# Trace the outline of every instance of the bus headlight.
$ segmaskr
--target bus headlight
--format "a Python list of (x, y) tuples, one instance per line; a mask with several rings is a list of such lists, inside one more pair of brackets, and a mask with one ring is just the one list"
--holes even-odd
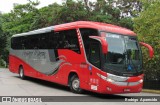
[(109, 82), (116, 82), (112, 79), (110, 78), (106, 78), (108, 77), (102, 75), (98, 73), (96, 74), (102, 79)]
[(107, 78), (106, 81), (111, 82), (115, 82), (113, 79)]
[(101, 79), (106, 80), (107, 77), (102, 75), (98, 73), (97, 74)]
[(137, 82), (142, 83), (143, 83), (143, 79), (142, 79)]

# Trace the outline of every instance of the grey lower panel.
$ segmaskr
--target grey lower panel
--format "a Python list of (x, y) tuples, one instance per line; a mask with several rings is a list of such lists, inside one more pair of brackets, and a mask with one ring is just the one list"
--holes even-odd
[(15, 56), (19, 58), (36, 70), (44, 74), (49, 75), (53, 74), (59, 67), (61, 63), (65, 62), (64, 60), (60, 60), (56, 57), (55, 52), (55, 50), (54, 49), (48, 50), (36, 50), (38, 49), (32, 50), (16, 50), (10, 49), (10, 54)]

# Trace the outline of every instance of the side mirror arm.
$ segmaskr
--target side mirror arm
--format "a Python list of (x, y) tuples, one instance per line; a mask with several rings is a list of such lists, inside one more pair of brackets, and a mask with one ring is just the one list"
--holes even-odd
[(105, 54), (107, 54), (108, 50), (108, 45), (105, 38), (104, 37), (96, 36), (89, 36), (89, 38), (94, 39), (100, 42), (102, 47), (102, 52)]
[(154, 52), (153, 48), (151, 48), (153, 47), (148, 44), (143, 42), (139, 42), (140, 44), (141, 45), (147, 48), (148, 48), (149, 52), (150, 59), (151, 58), (153, 58)]

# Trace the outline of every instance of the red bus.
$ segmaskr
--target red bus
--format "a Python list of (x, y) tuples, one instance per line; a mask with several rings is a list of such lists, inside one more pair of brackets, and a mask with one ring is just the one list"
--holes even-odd
[(84, 21), (78, 21), (69, 23), (57, 25), (36, 30), (24, 33), (13, 35), (11, 39), (11, 47), (9, 57), (9, 70), (14, 73), (18, 73), (22, 79), (26, 76), (40, 79), (44, 80), (49, 81), (70, 87), (71, 91), (76, 93), (80, 93), (84, 90), (86, 90), (103, 94), (131, 93), (141, 92), (143, 84), (143, 77), (144, 75), (142, 69), (142, 55), (140, 45), (147, 47), (151, 58), (153, 57), (153, 50), (151, 46), (147, 44), (142, 42), (138, 42), (136, 34), (130, 30), (114, 25), (96, 22)]

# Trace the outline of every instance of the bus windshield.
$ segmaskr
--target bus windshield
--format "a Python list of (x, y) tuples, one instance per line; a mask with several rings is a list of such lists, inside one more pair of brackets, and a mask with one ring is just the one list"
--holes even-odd
[(132, 76), (137, 75), (142, 73), (142, 57), (140, 48), (136, 37), (134, 36), (128, 36), (116, 34), (110, 33), (106, 33), (106, 40), (108, 44), (108, 52), (106, 56), (105, 57), (105, 62), (103, 66), (104, 71), (117, 75), (124, 76)]

